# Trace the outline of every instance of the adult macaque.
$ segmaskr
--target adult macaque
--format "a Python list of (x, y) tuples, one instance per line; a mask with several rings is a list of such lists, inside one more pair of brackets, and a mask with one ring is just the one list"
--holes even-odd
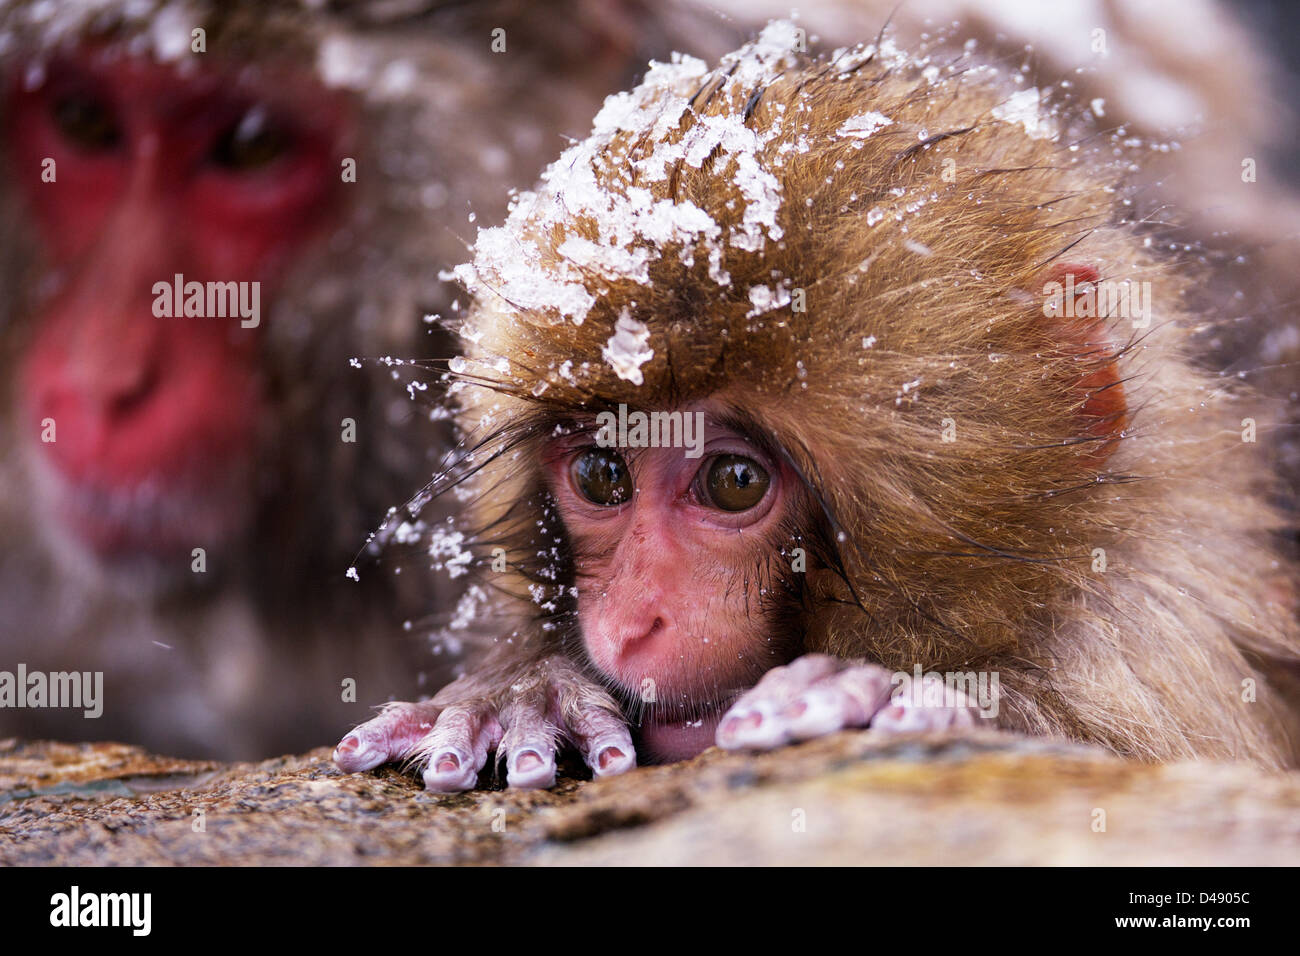
[[(466, 483), (485, 604), (479, 623), (496, 637), (483, 665), (420, 704), (393, 704), (340, 742), (334, 760), (349, 771), (415, 758), (430, 790), (471, 789), (494, 748), (513, 787), (552, 783), (557, 746), (573, 744), (598, 776), (709, 746), (764, 748), (859, 725), (884, 730), (981, 724), (1090, 742), (1135, 758), (1238, 757), (1274, 767), (1294, 762), (1295, 715), (1281, 689), (1300, 656), (1293, 606), (1296, 570), (1277, 544), (1284, 522), (1268, 505), (1269, 472), (1243, 421), (1262, 405), (1190, 363), (1183, 294), (1193, 278), (1160, 262), (1121, 202), (1126, 150), (998, 69), (962, 55), (907, 56), (885, 42), (812, 60), (791, 51), (795, 33), (779, 23), (712, 71), (691, 57), (653, 66), (640, 87), (606, 101), (589, 138), (562, 154), (535, 191), (517, 196), (506, 226), (479, 232), (474, 262), (459, 272), (477, 299), (461, 330), (471, 358), (455, 366), (465, 453), (443, 484)], [(931, 674), (909, 690), (895, 675)], [(955, 693), (947, 676), (978, 678)]]
[(359, 699), (418, 693), (417, 672), (432, 664), (423, 640), (399, 638), (402, 620), (449, 603), (383, 570), (349, 583), (343, 573), (390, 508), (404, 501), (440, 458), (445, 426), (409, 400), (427, 386), (374, 360), (448, 350), (424, 315), (446, 311), (456, 290), (437, 278), (439, 266), (462, 259), (467, 216), (499, 213), (509, 184), (530, 180), (562, 131), (579, 132), (598, 102), (661, 44), (668, 13), (638, 18), (636, 4), (413, 3), (131, 2), (91, 4), (0, 3), (3, 325), (6, 412), (0, 418), (0, 521), (7, 542), (0, 557), (0, 671), (103, 673), (99, 719), (83, 720), (83, 708), (0, 699), (0, 734), (122, 739), (185, 754), (248, 756), (309, 745), (355, 721)]

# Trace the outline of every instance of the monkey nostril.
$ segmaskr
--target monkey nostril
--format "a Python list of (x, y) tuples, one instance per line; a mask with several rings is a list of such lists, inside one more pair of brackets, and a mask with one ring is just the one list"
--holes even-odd
[(104, 390), (106, 407), (110, 414), (118, 418), (126, 417), (145, 404), (155, 394), (159, 376), (158, 370), (151, 365), (135, 369), (121, 375), (107, 385)]
[(665, 627), (662, 617), (656, 616), (649, 627), (634, 640), (628, 643), (633, 646), (638, 645), (653, 638), (662, 631)]
[(603, 647), (610, 656), (611, 663), (616, 660), (625, 664), (630, 657), (637, 657), (648, 653), (653, 654), (656, 640), (668, 628), (663, 616), (656, 615), (652, 618), (648, 627), (643, 623), (644, 619), (618, 622), (611, 622), (595, 642), (597, 646)]

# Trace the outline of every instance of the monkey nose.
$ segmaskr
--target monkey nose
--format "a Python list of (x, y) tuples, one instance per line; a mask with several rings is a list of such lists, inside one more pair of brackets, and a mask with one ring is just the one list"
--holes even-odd
[(631, 641), (626, 643), (625, 646), (631, 646), (640, 645), (652, 639), (662, 631), (665, 627), (663, 619), (659, 616), (655, 616), (649, 627), (638, 637)]
[(612, 627), (606, 630), (608, 646), (614, 658), (623, 662), (632, 657), (639, 657), (650, 652), (650, 647), (655, 638), (665, 631), (666, 625), (663, 617), (656, 614), (652, 619), (648, 627), (629, 622), (622, 627)]

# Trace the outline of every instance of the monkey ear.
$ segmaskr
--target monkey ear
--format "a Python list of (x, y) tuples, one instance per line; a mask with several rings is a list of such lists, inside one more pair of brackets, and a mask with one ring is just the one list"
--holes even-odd
[(1051, 323), (1054, 336), (1063, 351), (1078, 360), (1082, 373), (1076, 385), (1082, 396), (1077, 410), (1082, 420), (1081, 437), (1100, 439), (1089, 443), (1088, 463), (1101, 465), (1115, 449), (1127, 419), (1127, 405), (1117, 366), (1119, 350), (1112, 339), (1104, 316), (1098, 315), (1098, 307), (1105, 300), (1098, 295), (1099, 272), (1091, 266), (1072, 263), (1061, 263), (1053, 266), (1044, 274), (1042, 291), (1045, 297), (1044, 314)]

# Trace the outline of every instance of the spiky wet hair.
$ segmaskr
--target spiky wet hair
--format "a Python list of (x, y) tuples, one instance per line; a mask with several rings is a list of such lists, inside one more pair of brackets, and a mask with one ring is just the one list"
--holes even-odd
[[(479, 495), (470, 510), (488, 540), (515, 541), (516, 567), (563, 560), (562, 530), (547, 519), (539, 450), (557, 426), (623, 403), (649, 411), (710, 397), (757, 439), (778, 449), (807, 485), (819, 531), (800, 624), (805, 650), (866, 657), (899, 670), (999, 670), (1006, 725), (1086, 739), (1139, 755), (1243, 754), (1278, 763), (1285, 751), (1273, 701), (1243, 706), (1237, 685), (1269, 659), (1297, 660), (1295, 628), (1266, 594), (1279, 559), (1268, 537), (1277, 520), (1259, 495), (1260, 469), (1236, 432), (1242, 415), (1223, 385), (1188, 366), (1179, 314), (1183, 281), (1145, 254), (1135, 224), (1125, 221), (1110, 145), (992, 67), (963, 55), (910, 57), (882, 42), (814, 59), (793, 51), (800, 37), (790, 24), (776, 24), (713, 70), (688, 57), (653, 65), (638, 89), (608, 99), (588, 139), (565, 151), (534, 190), (517, 196), (505, 226), (480, 231), (473, 262), (458, 271), (477, 301), (466, 322), (462, 425)], [(1044, 278), (1072, 268), (1109, 281), (1151, 281), (1158, 310), (1144, 331), (1117, 316), (1071, 324), (1044, 318)]]

